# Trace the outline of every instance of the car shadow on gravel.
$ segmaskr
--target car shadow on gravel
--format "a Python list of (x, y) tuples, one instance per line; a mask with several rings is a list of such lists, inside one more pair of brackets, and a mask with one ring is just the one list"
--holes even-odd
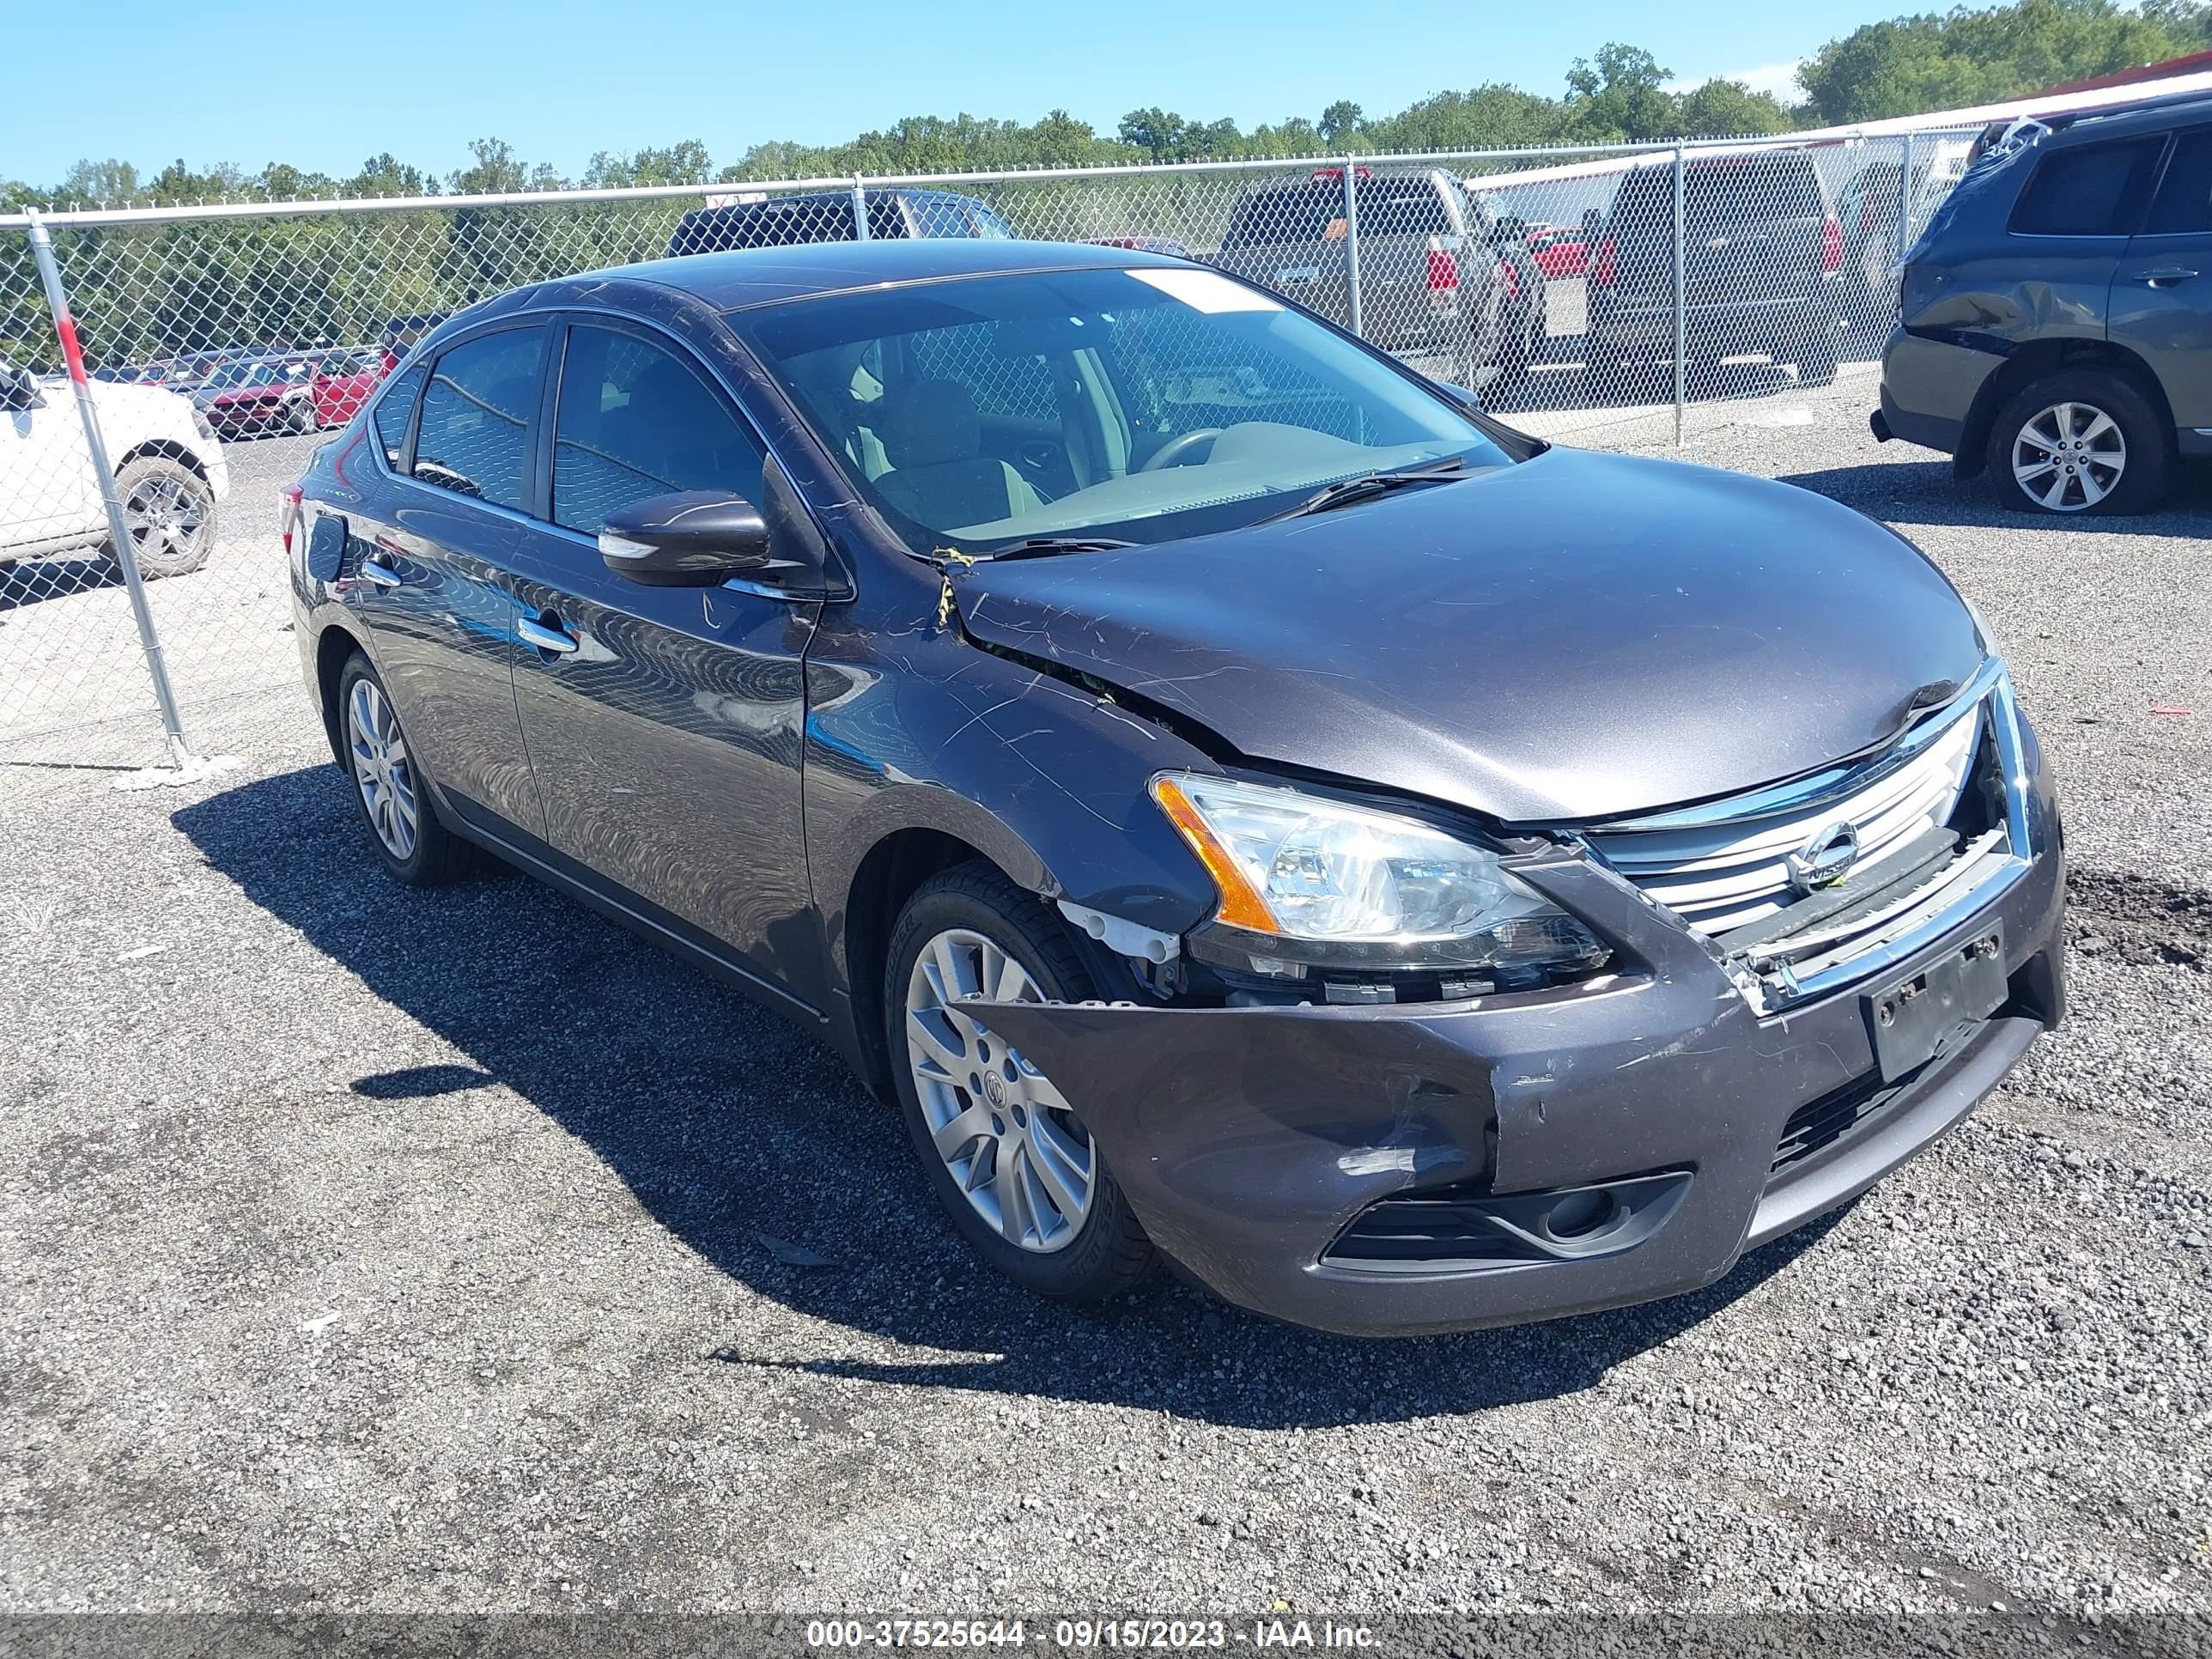
[(2183, 466), (2166, 504), (2157, 512), (2132, 516), (2026, 514), (2002, 506), (1988, 478), (1955, 479), (1949, 459), (1932, 458), (1925, 462), (1881, 461), (1781, 475), (1778, 481), (1805, 488), (1891, 524), (1999, 528), (2020, 531), (2069, 532), (2108, 535), (2212, 538), (2212, 467), (2201, 464)]
[(123, 584), (119, 567), (106, 557), (74, 556), (66, 557), (25, 560), (13, 564), (0, 564), (0, 615), (34, 604)]
[[(526, 878), (499, 871), (434, 892), (400, 887), (372, 865), (344, 780), (326, 765), (252, 781), (178, 811), (172, 821), (249, 899), (352, 973), (379, 999), (453, 1045), (465, 1063), (362, 1065), (347, 1110), (369, 1101), (434, 1136), (450, 1095), (496, 1081), (592, 1148), (654, 1220), (720, 1272), (804, 1318), (738, 1310), (707, 1356), (730, 1367), (1107, 1403), (1249, 1427), (1314, 1426), (1475, 1411), (1575, 1393), (1744, 1296), (1820, 1241), (1831, 1221), (1753, 1252), (1714, 1286), (1674, 1300), (1540, 1325), (1395, 1342), (1355, 1341), (1285, 1326), (1240, 1311), (1164, 1273), (1108, 1309), (1078, 1311), (1033, 1299), (1008, 1287), (962, 1245), (935, 1209), (896, 1115), (877, 1104), (826, 1046), (714, 981)], [(321, 1042), (309, 1010), (287, 1006), (303, 1055)], [(357, 1050), (365, 1032), (350, 1020), (340, 1051)], [(394, 1168), (395, 1182), (420, 1178), (412, 1162)]]

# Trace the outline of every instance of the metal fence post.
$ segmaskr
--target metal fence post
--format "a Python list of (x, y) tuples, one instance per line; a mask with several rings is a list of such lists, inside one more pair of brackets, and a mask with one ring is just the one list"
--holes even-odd
[(1685, 148), (1678, 143), (1673, 152), (1673, 258), (1674, 441), (1679, 448), (1684, 441), (1686, 368), (1685, 162)]
[(1347, 289), (1348, 326), (1352, 333), (1363, 336), (1362, 278), (1359, 255), (1355, 161), (1350, 155), (1345, 155), (1343, 164), (1344, 213)]
[(855, 240), (860, 241), (871, 240), (862, 175), (856, 172), (853, 178), (851, 187), (851, 196), (855, 222)]
[(146, 595), (114, 474), (104, 443), (77, 337), (48, 233), (38, 209), (27, 208), (28, 234), (70, 378), (94, 473), (104, 501), (108, 526), (161, 715), (173, 763), (181, 770), (194, 763), (183, 733), (179, 713)]
[(1915, 144), (1913, 133), (1907, 131), (1902, 137), (1900, 180), (1895, 242), (1896, 262), (1902, 264), (1911, 242), (1910, 224), (1913, 196), (1912, 181)]

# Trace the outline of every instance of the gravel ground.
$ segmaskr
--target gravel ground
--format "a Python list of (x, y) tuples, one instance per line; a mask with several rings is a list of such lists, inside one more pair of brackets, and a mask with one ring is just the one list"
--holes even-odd
[(1948, 1641), (1998, 1604), (2078, 1651), (2161, 1651), (2203, 1635), (2212, 1601), (2212, 905), (2205, 548), (2212, 480), (2160, 518), (2090, 525), (2027, 523), (1954, 488), (1940, 459), (1867, 437), (1863, 380), (1699, 422), (1687, 459), (1789, 477), (1893, 523), (1950, 571), (2005, 642), (2062, 780), (2075, 872), (2071, 1018), (1964, 1127), (1844, 1212), (1758, 1253), (1710, 1291), (1663, 1304), (1468, 1337), (1361, 1345), (1269, 1325), (1163, 1279), (1103, 1314), (1076, 1315), (1006, 1292), (937, 1219), (899, 1130), (832, 1058), (775, 1018), (520, 876), (421, 895), (374, 874), (329, 757), (304, 739), (190, 789), (118, 795), (90, 777), (0, 801), (0, 969), (13, 1062), (1, 1073), (0, 1374), (0, 1607), (11, 1609), (1131, 1611), (1204, 1614), (1601, 1608), (1728, 1614), (1881, 1610)]

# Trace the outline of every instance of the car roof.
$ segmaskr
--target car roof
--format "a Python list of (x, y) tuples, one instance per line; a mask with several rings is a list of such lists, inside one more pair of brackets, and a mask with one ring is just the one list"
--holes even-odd
[(1184, 267), (1188, 262), (1144, 252), (1088, 245), (993, 239), (926, 238), (809, 244), (688, 255), (609, 269), (570, 280), (649, 283), (689, 295), (720, 312), (827, 294), (969, 276), (1149, 266)]
[(2047, 145), (2162, 131), (2172, 127), (2212, 119), (2212, 97), (2197, 95), (2166, 98), (2044, 118), (2040, 123), (2054, 130), (2043, 143)]

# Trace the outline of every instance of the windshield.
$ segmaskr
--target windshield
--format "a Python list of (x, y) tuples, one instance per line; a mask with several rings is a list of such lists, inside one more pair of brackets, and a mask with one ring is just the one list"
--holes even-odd
[(1283, 511), (1335, 481), (1458, 459), (1469, 471), (1507, 465), (1510, 459), (1468, 416), (1360, 347), (1268, 295), (1211, 270), (1165, 267), (994, 276), (839, 295), (731, 313), (729, 322), (783, 384), (826, 447), (841, 458), (856, 489), (919, 553), (947, 549), (981, 554), (1035, 538), (1085, 536), (1152, 544), (1250, 524)]
[(224, 365), (210, 376), (207, 384), (215, 388), (225, 388), (267, 386), (276, 383), (281, 376), (275, 364), (240, 362)]

